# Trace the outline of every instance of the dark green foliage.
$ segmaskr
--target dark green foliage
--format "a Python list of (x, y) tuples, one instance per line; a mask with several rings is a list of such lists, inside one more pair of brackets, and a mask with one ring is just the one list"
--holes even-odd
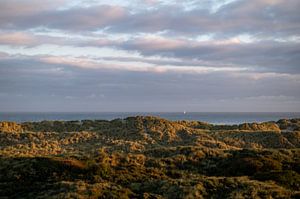
[(262, 152), (251, 150), (243, 150), (239, 151), (233, 151), (231, 157), (220, 160), (216, 160), (218, 165), (217, 168), (221, 168), (223, 169), (218, 169), (213, 172), (217, 172), (219, 175), (232, 176), (245, 176), (243, 175), (251, 176), (258, 172), (262, 172), (276, 170), (281, 170), (282, 168), (282, 162), (280, 162), (284, 160), (278, 160), (276, 154), (268, 153), (268, 151), (260, 151)]
[(253, 180), (254, 179), (262, 181), (270, 180), (274, 181), (279, 184), (287, 188), (294, 190), (300, 190), (300, 176), (297, 172), (290, 170), (287, 170), (283, 171), (274, 171), (257, 173), (253, 176)]
[(277, 121), (276, 123), (279, 125), (280, 129), (285, 130), (294, 130), (299, 131), (300, 129), (300, 118), (296, 119), (282, 119)]
[(210, 129), (213, 130), (238, 130), (239, 128), (239, 126), (237, 125), (215, 125)]
[[(129, 198), (142, 197), (146, 194), (161, 196), (166, 195), (171, 198), (181, 198), (184, 192), (183, 187), (192, 187), (195, 182), (189, 182), (187, 175), (194, 173), (199, 180), (203, 181), (201, 187), (201, 194), (209, 196), (213, 198), (228, 197), (235, 189), (248, 190), (247, 186), (242, 184), (230, 178), (223, 178), (223, 180), (214, 178), (204, 180), (197, 174), (206, 173), (215, 176), (234, 176), (245, 175), (252, 176), (253, 179), (261, 181), (273, 180), (279, 185), (294, 190), (299, 190), (299, 174), (295, 171), (290, 170), (288, 171), (281, 170), (283, 166), (286, 167), (295, 168), (295, 163), (290, 159), (283, 158), (275, 152), (271, 151), (255, 151), (251, 150), (233, 151), (229, 151), (230, 156), (219, 157), (214, 155), (206, 156), (194, 161), (191, 160), (195, 151), (188, 148), (181, 148), (178, 152), (182, 153), (175, 155), (170, 153), (161, 159), (154, 158), (148, 158), (144, 165), (140, 165), (131, 160), (135, 156), (130, 156), (126, 154), (115, 153), (111, 154), (101, 151), (98, 156), (91, 158), (85, 158), (83, 157), (79, 159), (63, 157), (35, 158), (1, 158), (0, 165), (0, 185), (1, 187), (0, 196), (10, 196), (25, 197), (27, 192), (32, 194), (31, 189), (35, 189), (36, 194), (40, 193), (49, 189), (53, 189), (55, 182), (66, 181), (73, 181), (82, 180), (87, 183), (93, 184), (94, 183), (109, 182), (114, 184), (109, 188), (105, 188), (98, 193), (108, 198)], [(210, 161), (212, 164), (217, 163), (215, 169), (203, 166), (203, 161)], [(177, 180), (188, 184), (179, 185)], [(157, 160), (157, 164), (150, 163)], [(217, 162), (222, 162), (219, 166)], [(38, 185), (43, 183), (43, 187)]]
[(118, 189), (105, 189), (101, 194), (101, 198), (105, 198), (122, 199), (128, 199), (133, 198), (137, 195), (135, 194), (131, 191), (132, 190), (126, 188), (118, 187)]
[(241, 158), (237, 159), (231, 163), (230, 163), (226, 169), (228, 173), (224, 173), (230, 176), (239, 176), (246, 175), (250, 176), (258, 172), (273, 170), (281, 170), (281, 163), (275, 160), (270, 159), (266, 158), (259, 158), (243, 157), (245, 158)]
[[(38, 157), (34, 158), (19, 158), (7, 159), (1, 158), (1, 167), (0, 171), (2, 174), (0, 177), (0, 181), (4, 181), (7, 180), (12, 181), (16, 181), (30, 183), (38, 181), (55, 181), (60, 179), (71, 180), (78, 178), (86, 178), (84, 177), (87, 173), (88, 169), (85, 164), (81, 161), (74, 159), (52, 158), (43, 158)], [(14, 165), (12, 172), (5, 172), (13, 165)]]

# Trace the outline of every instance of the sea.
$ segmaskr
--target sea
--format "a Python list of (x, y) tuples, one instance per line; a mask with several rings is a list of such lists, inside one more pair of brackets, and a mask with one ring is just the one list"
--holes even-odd
[(254, 122), (277, 121), (283, 119), (300, 118), (300, 112), (33, 112), (20, 112), (6, 113), (0, 112), (0, 121), (13, 121), (21, 123), (22, 122), (34, 121), (53, 120), (67, 121), (74, 120), (111, 120), (119, 118), (123, 119), (128, 117), (135, 116), (155, 116), (173, 121), (184, 120), (202, 121), (214, 124), (237, 124)]

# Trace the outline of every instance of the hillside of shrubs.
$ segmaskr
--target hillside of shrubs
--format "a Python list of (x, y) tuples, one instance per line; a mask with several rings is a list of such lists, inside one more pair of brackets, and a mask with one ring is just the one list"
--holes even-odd
[(48, 121), (19, 123), (0, 121), (0, 198), (129, 198), (175, 198), (267, 198), (300, 198), (300, 119), (286, 119), (261, 123), (247, 123), (236, 125), (215, 125), (198, 121), (169, 121), (161, 118), (137, 116), (109, 121), (103, 120), (63, 121)]

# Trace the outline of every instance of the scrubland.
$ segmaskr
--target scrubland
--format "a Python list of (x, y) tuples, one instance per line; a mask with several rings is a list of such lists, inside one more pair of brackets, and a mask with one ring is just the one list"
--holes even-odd
[(237, 125), (216, 125), (195, 121), (170, 121), (155, 117), (138, 117), (107, 121), (101, 120), (27, 122), (18, 124), (13, 122), (0, 122), (0, 198), (173, 198), (300, 198), (300, 119), (283, 119), (276, 122), (254, 123), (248, 123)]

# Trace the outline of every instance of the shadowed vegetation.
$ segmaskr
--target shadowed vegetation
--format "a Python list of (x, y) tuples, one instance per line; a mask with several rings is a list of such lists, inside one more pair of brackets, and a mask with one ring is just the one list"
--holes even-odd
[(201, 122), (180, 121), (173, 122), (153, 117), (131, 117), (123, 120), (119, 119), (108, 121), (101, 120), (28, 122), (20, 124), (5, 122), (0, 122), (0, 198), (298, 198), (300, 194), (300, 179), (299, 120), (280, 120), (276, 122), (272, 122), (235, 125), (214, 125)]

